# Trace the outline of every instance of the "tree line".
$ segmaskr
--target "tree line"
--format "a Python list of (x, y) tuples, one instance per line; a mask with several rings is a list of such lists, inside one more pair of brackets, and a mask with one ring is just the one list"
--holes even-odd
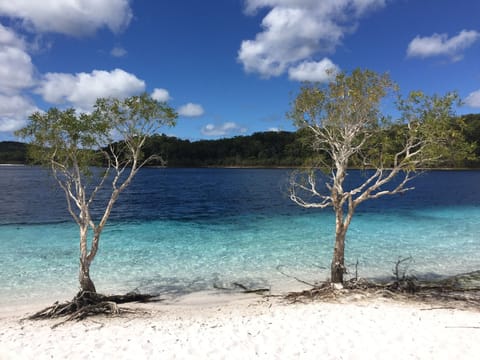
[[(143, 150), (144, 156), (160, 155), (169, 167), (297, 167), (311, 164), (318, 155), (310, 145), (310, 132), (305, 129), (300, 129), (294, 132), (281, 131), (277, 132), (259, 132), (246, 136), (239, 136), (214, 140), (203, 140), (193, 141), (181, 139), (163, 134), (155, 134), (147, 138)], [(468, 156), (462, 149), (453, 149), (449, 152), (440, 165), (449, 168), (480, 168), (480, 146), (475, 146), (480, 140), (480, 114), (470, 114), (450, 119), (452, 128), (457, 129), (474, 148)], [(27, 144), (11, 141), (0, 142), (0, 163), (9, 164), (24, 164), (29, 162), (27, 155)], [(384, 135), (389, 138), (389, 142), (393, 147), (396, 138), (401, 136), (402, 128), (392, 127), (385, 130)], [(351, 167), (363, 167), (361, 159), (352, 159)], [(161, 165), (160, 160), (149, 163), (149, 165), (156, 166)], [(380, 139), (372, 139), (372, 142), (378, 144)]]

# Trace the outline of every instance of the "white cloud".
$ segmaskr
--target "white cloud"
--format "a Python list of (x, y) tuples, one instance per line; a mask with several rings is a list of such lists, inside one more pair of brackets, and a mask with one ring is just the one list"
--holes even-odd
[[(38, 109), (26, 93), (33, 88), (47, 100), (56, 104), (67, 102), (84, 110), (92, 105), (98, 96), (127, 96), (144, 90), (146, 84), (134, 76), (118, 69), (111, 72), (95, 71), (89, 74), (81, 73), (76, 75), (55, 73), (46, 74), (39, 82), (31, 57), (28, 52), (34, 49), (35, 43), (28, 44), (12, 30), (0, 24), (0, 131), (13, 131), (24, 125), (28, 115)], [(123, 30), (129, 23), (132, 17), (129, 0), (52, 0), (40, 1), (24, 0), (6, 1), (0, 0), (0, 17), (10, 17), (17, 26), (23, 26), (25, 30), (38, 33), (47, 32), (56, 32), (68, 35), (79, 36), (91, 34), (102, 28), (108, 28), (115, 33)], [(112, 50), (112, 55), (118, 56), (126, 54), (125, 49), (117, 48)]]
[(30, 57), (26, 51), (26, 43), (10, 29), (0, 24), (0, 132), (17, 130), (24, 125), (28, 116), (37, 109), (28, 98), (22, 95), (23, 91), (33, 86), (35, 82), (34, 75), (35, 70)]
[(243, 40), (238, 53), (238, 60), (243, 64), (245, 71), (258, 73), (264, 77), (278, 76), (284, 73), (289, 67), (297, 66), (299, 62), (305, 61), (321, 53), (332, 53), (341, 42), (345, 34), (354, 31), (358, 19), (368, 11), (385, 6), (385, 0), (324, 0), (320, 2), (316, 0), (246, 0), (246, 12), (250, 14), (255, 13), (258, 9), (267, 7), (271, 9), (262, 21), (262, 32), (258, 33), (254, 40)]
[(280, 128), (276, 127), (272, 127), (267, 130), (270, 132), (279, 132), (281, 131)]
[(29, 101), (30, 100), (20, 95), (15, 95), (9, 96), (0, 94), (0, 132), (9, 131), (14, 131), (20, 128), (25, 125), (26, 120), (30, 114), (31, 114), (39, 109)]
[(31, 30), (42, 32), (54, 32), (77, 36), (92, 34), (97, 30), (101, 28), (106, 27), (114, 32), (118, 32), (127, 27), (132, 18), (132, 12), (128, 0), (50, 0), (46, 1), (28, 0), (0, 1), (0, 15), (20, 19), (25, 27)]
[(187, 103), (179, 108), (177, 113), (181, 116), (190, 117), (196, 117), (200, 116), (204, 114), (204, 110), (202, 106), (198, 104), (191, 103)]
[(208, 124), (201, 129), (201, 133), (206, 136), (225, 136), (233, 134), (246, 133), (247, 129), (241, 127), (234, 122), (227, 122), (220, 125)]
[(114, 47), (110, 52), (111, 55), (115, 57), (122, 57), (126, 55), (127, 53), (126, 49), (125, 49), (122, 47)]
[(325, 58), (319, 62), (309, 61), (305, 61), (301, 63), (294, 67), (291, 67), (288, 71), (290, 80), (304, 81), (321, 82), (323, 83), (331, 81), (340, 70), (340, 68), (329, 59)]
[(32, 63), (31, 58), (25, 50), (25, 42), (20, 38), (11, 30), (5, 27), (0, 24), (0, 93), (7, 94), (15, 94), (24, 89), (30, 87), (34, 84), (34, 80), (33, 76), (34, 72), (34, 67)]
[(46, 73), (40, 83), (40, 86), (36, 89), (36, 93), (40, 94), (49, 103), (56, 104), (69, 103), (83, 111), (88, 111), (95, 102), (97, 98), (104, 97), (125, 97), (140, 93), (145, 90), (145, 82), (139, 79), (134, 75), (118, 69), (108, 72), (108, 71), (95, 70), (90, 73), (78, 73), (74, 75), (65, 73)]
[(480, 33), (473, 30), (462, 30), (458, 35), (448, 38), (448, 34), (436, 34), (436, 33), (429, 37), (422, 37), (418, 36), (413, 39), (408, 46), (407, 51), (407, 57), (418, 57), (423, 58), (435, 56), (446, 56), (451, 57), (454, 61), (459, 60), (463, 57), (462, 52), (480, 38)]
[(168, 90), (160, 88), (155, 88), (151, 95), (152, 98), (157, 101), (162, 102), (166, 102), (172, 99), (171, 98), (171, 97), (168, 91)]
[(9, 45), (17, 47), (22, 47), (22, 49), (25, 45), (24, 41), (20, 38), (10, 29), (4, 26), (0, 23), (0, 44), (5, 45)]
[(465, 100), (464, 99), (464, 103), (468, 106), (475, 108), (480, 108), (480, 89), (469, 94)]

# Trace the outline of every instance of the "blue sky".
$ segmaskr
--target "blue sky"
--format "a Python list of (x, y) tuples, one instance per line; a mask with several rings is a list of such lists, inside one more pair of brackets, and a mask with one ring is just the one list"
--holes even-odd
[(213, 0), (209, 1), (189, 0), (52, 0), (48, 1), (24, 0), (0, 0), (0, 140), (15, 140), (12, 132), (24, 125), (29, 113), (55, 106), (61, 108), (74, 107), (81, 111), (90, 111), (96, 97), (111, 96), (123, 97), (146, 91), (159, 100), (167, 100), (180, 114), (177, 127), (164, 129), (167, 134), (194, 140), (227, 137), (269, 130), (294, 130), (285, 116), (302, 80), (328, 82), (327, 69), (350, 71), (358, 67), (389, 73), (404, 93), (413, 90), (422, 90), (430, 94), (457, 91), (466, 104), (457, 110), (459, 114), (480, 112), (480, 0)]

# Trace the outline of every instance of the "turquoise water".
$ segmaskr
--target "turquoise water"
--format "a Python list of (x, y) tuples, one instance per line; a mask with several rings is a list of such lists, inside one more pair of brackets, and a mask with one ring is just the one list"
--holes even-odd
[[(288, 173), (284, 170), (217, 170), (173, 169), (144, 172), (124, 197), (102, 237), (100, 250), (92, 267), (91, 274), (99, 292), (115, 293), (137, 290), (175, 296), (195, 291), (210, 290), (215, 286), (228, 287), (235, 281), (250, 286), (272, 287), (275, 292), (304, 286), (281, 274), (278, 269), (308, 282), (327, 278), (333, 243), (334, 219), (331, 211), (306, 211), (291, 204), (281, 188)], [(396, 198), (394, 202), (380, 201), (360, 209), (353, 221), (347, 237), (347, 262), (352, 272), (357, 259), (359, 275), (366, 277), (389, 277), (397, 257), (412, 256), (411, 270), (419, 274), (453, 274), (480, 269), (480, 208), (478, 200), (479, 172), (439, 172), (426, 175), (416, 184), (418, 193)], [(78, 230), (65, 214), (63, 198), (47, 180), (41, 181), (40, 170), (30, 168), (1, 174), (3, 181), (16, 175), (10, 186), (17, 189), (16, 199), (8, 190), (10, 206), (1, 201), (0, 250), (0, 305), (27, 303), (33, 299), (55, 300), (69, 298), (77, 291), (78, 251)], [(43, 195), (44, 201), (28, 200), (39, 189), (29, 185), (33, 181), (51, 196)], [(465, 184), (471, 184), (477, 188), (464, 189)]]

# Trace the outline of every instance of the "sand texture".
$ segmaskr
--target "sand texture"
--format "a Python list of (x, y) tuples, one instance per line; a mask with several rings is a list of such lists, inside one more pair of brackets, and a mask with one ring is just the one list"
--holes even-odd
[(402, 303), (380, 299), (341, 303), (329, 303), (321, 302), (288, 304), (278, 299), (265, 299), (253, 296), (212, 302), (212, 296), (198, 299), (186, 298), (179, 302), (133, 305), (142, 312), (114, 317), (96, 317), (80, 322), (71, 322), (52, 329), (52, 325), (59, 321), (18, 321), (24, 314), (12, 312), (2, 314), (0, 320), (0, 359), (243, 359), (478, 359), (480, 355), (480, 312), (473, 310), (462, 310), (445, 307), (412, 303)]

